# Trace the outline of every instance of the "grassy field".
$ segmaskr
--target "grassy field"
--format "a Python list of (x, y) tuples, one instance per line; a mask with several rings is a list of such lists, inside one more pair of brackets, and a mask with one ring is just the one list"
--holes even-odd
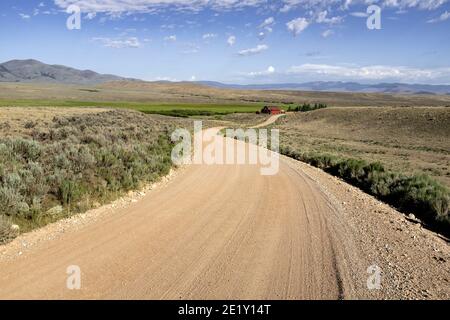
[(297, 150), (327, 153), (341, 157), (358, 158), (369, 161), (379, 161), (390, 169), (406, 173), (426, 173), (450, 187), (450, 125), (450, 108), (329, 108), (307, 113), (297, 113), (280, 120), (278, 126), (281, 130), (282, 144)]
[(163, 103), (150, 103), (128, 102), (100, 101), (87, 101), (65, 100), (39, 100), (26, 99), (22, 100), (0, 100), (0, 107), (51, 107), (100, 108), (112, 108), (129, 109), (151, 114), (160, 114), (164, 115), (185, 117), (192, 116), (201, 116), (224, 115), (235, 113), (254, 113), (262, 108), (262, 104), (206, 104), (176, 103), (171, 104)]
[(254, 113), (266, 105), (277, 105), (286, 109), (305, 104), (323, 103), (333, 107), (362, 107), (366, 106), (375, 107), (425, 106), (440, 107), (450, 106), (450, 96), (424, 95), (398, 95), (363, 93), (341, 93), (319, 92), (284, 91), (234, 90), (213, 88), (190, 83), (157, 83), (135, 82), (112, 82), (96, 86), (89, 86), (19, 83), (0, 83), (0, 107), (11, 107), (15, 106), (32, 107), (95, 107), (122, 108), (135, 110), (150, 114), (160, 114), (179, 117), (227, 115), (235, 113)]
[(428, 224), (431, 228), (450, 236), (450, 219), (449, 215), (450, 195), (450, 108), (330, 108), (304, 113), (295, 113), (279, 120), (273, 127), (280, 129), (281, 145), (281, 153), (320, 168), (339, 177), (399, 209), (406, 214), (413, 213)]
[(381, 107), (390, 106), (394, 107), (405, 106), (450, 106), (450, 96), (426, 95), (404, 95), (361, 93), (345, 93), (290, 91), (282, 91), (238, 90), (220, 89), (188, 83), (156, 83), (134, 82), (113, 82), (97, 86), (64, 85), (48, 84), (0, 83), (0, 97), (1, 105), (16, 103), (25, 103), (30, 100), (35, 103), (45, 102), (52, 105), (56, 101), (67, 104), (74, 102), (99, 102), (128, 104), (159, 105), (165, 106), (169, 104), (196, 105), (210, 105), (232, 107), (251, 107), (271, 104), (290, 106), (306, 103), (323, 103), (335, 107), (355, 107), (368, 106)]

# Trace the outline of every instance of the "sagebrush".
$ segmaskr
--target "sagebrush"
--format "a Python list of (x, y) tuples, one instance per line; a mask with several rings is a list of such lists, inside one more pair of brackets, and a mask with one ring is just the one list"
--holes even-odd
[(167, 174), (172, 166), (171, 157), (172, 143), (169, 136), (174, 127), (170, 122), (136, 112), (115, 110), (106, 112), (65, 117), (55, 117), (49, 127), (25, 124), (32, 130), (28, 137), (7, 136), (0, 139), (0, 217), (1, 227), (0, 242), (8, 227), (7, 220), (18, 224), (22, 230), (26, 231), (110, 200), (127, 191), (137, 189), (144, 184), (150, 183)]
[(342, 179), (360, 188), (366, 192), (392, 205), (404, 213), (412, 213), (432, 228), (450, 237), (450, 218), (449, 214), (450, 200), (450, 192), (447, 187), (441, 184), (428, 176), (423, 174), (407, 175), (387, 170), (380, 162), (374, 162), (370, 163), (364, 160), (348, 158), (340, 158), (333, 155), (310, 152), (306, 153), (299, 152), (288, 147), (285, 147), (280, 149), (283, 154), (301, 161), (308, 163)]

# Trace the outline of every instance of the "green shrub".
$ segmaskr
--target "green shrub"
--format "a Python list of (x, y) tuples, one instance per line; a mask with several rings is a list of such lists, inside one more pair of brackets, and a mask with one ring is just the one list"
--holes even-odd
[(0, 245), (8, 242), (14, 239), (18, 234), (18, 230), (13, 228), (13, 226), (10, 219), (5, 216), (1, 215), (0, 216)]
[(28, 213), (29, 207), (24, 200), (23, 196), (15, 189), (9, 186), (2, 186), (0, 189), (0, 215), (2, 214), (8, 216), (24, 216)]
[(23, 169), (19, 170), (19, 174), (21, 178), (22, 182), (21, 192), (24, 196), (26, 202), (32, 204), (35, 199), (41, 199), (49, 190), (49, 188), (46, 175), (45, 176), (44, 168), (38, 163), (30, 162), (25, 165)]
[(60, 185), (59, 188), (59, 198), (61, 201), (63, 205), (67, 205), (69, 206), (74, 202), (78, 201), (81, 197), (83, 193), (83, 189), (79, 183), (75, 181), (69, 180), (63, 180)]
[(420, 213), (416, 216), (431, 224), (450, 226), (449, 210), (450, 198), (449, 191), (443, 186), (426, 175), (416, 175), (408, 177), (403, 177), (399, 179), (392, 185), (389, 197), (392, 202), (396, 201), (396, 205), (402, 210)]
[(88, 209), (91, 203), (112, 200), (124, 192), (138, 188), (144, 184), (153, 182), (163, 175), (167, 174), (172, 166), (171, 157), (172, 143), (169, 136), (174, 126), (166, 123), (168, 119), (155, 117), (132, 111), (115, 110), (96, 114), (88, 114), (69, 117), (56, 117), (49, 127), (42, 127), (37, 122), (28, 138), (0, 138), (0, 217), (10, 217), (26, 231), (55, 220), (60, 216), (49, 217), (46, 213), (52, 208), (61, 207), (66, 212), (73, 213)]
[(308, 112), (316, 110), (323, 109), (329, 107), (325, 104), (319, 103), (314, 103), (316, 104), (312, 105), (308, 103), (304, 103), (303, 105), (295, 107), (290, 107), (288, 108), (288, 112)]
[(217, 112), (205, 110), (186, 110), (183, 109), (179, 110), (175, 110), (155, 111), (144, 111), (145, 113), (152, 114), (157, 114), (176, 117), (187, 118), (194, 116), (212, 116), (220, 114), (222, 114)]
[(297, 152), (289, 148), (280, 148), (281, 152), (285, 155), (322, 169), (331, 174), (343, 179), (351, 184), (360, 188), (364, 191), (392, 205), (401, 211), (408, 214), (413, 213), (431, 228), (444, 234), (450, 237), (450, 218), (449, 214), (450, 198), (450, 192), (447, 188), (431, 178), (425, 175), (417, 175), (407, 176), (392, 172), (387, 171), (380, 162), (368, 163), (366, 161), (357, 159), (340, 159), (332, 155), (324, 154), (307, 153), (307, 154)]
[(11, 149), (18, 157), (22, 157), (25, 160), (29, 161), (33, 161), (37, 160), (41, 153), (41, 145), (37, 142), (32, 140), (28, 140), (20, 138), (15, 139), (7, 140), (7, 144)]
[(398, 179), (398, 175), (389, 172), (379, 171), (373, 171), (368, 174), (367, 178), (367, 182), (365, 186), (365, 190), (369, 193), (379, 198), (385, 199), (390, 193), (392, 186)]

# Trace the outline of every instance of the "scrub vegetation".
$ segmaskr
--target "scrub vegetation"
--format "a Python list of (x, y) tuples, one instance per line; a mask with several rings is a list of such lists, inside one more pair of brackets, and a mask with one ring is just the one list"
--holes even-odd
[(412, 213), (435, 230), (450, 235), (450, 219), (449, 215), (450, 197), (450, 138), (450, 113), (448, 108), (329, 108), (310, 112), (292, 114), (279, 120), (274, 127), (280, 129), (281, 153), (320, 168), (356, 186), (407, 214)]
[(0, 122), (2, 128), (0, 138), (0, 241), (4, 242), (12, 239), (18, 232), (14, 224), (19, 226), (22, 233), (57, 220), (101, 205), (119, 197), (128, 191), (138, 189), (147, 184), (152, 183), (168, 173), (172, 166), (171, 158), (172, 144), (170, 136), (175, 127), (188, 127), (188, 122), (167, 117), (146, 115), (135, 111), (117, 110), (104, 110), (100, 112), (82, 113), (70, 116), (56, 115), (51, 120), (33, 119), (19, 119), (15, 122)]

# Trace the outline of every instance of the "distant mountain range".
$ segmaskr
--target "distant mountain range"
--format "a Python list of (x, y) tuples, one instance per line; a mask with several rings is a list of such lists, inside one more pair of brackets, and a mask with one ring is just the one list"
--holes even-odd
[[(100, 74), (90, 70), (80, 70), (60, 65), (49, 65), (36, 60), (28, 59), (30, 60), (13, 60), (0, 64), (0, 82), (54, 83), (92, 85), (115, 81), (139, 81), (139, 80), (127, 78), (106, 74)], [(432, 85), (414, 84), (394, 83), (364, 84), (353, 82), (324, 82), (324, 81), (300, 83), (268, 84), (240, 85), (223, 83), (210, 81), (203, 81), (199, 82), (189, 82), (201, 85), (225, 89), (262, 90), (289, 90), (312, 91), (347, 92), (372, 93), (386, 93), (393, 94), (397, 93), (408, 94), (431, 94), (450, 95), (450, 85)]]
[(77, 84), (97, 84), (110, 81), (123, 80), (129, 80), (124, 78), (112, 75), (99, 74), (90, 70), (80, 70), (60, 65), (48, 65), (36, 60), (28, 59), (30, 60), (13, 60), (0, 64), (0, 82), (25, 82)]
[(394, 83), (364, 84), (353, 82), (324, 82), (324, 81), (300, 83), (268, 84), (240, 85), (219, 83), (221, 82), (202, 81), (198, 83), (216, 88), (231, 89), (256, 90), (288, 90), (311, 91), (345, 92), (372, 93), (383, 93), (394, 94), (398, 93), (405, 94), (431, 94), (450, 95), (450, 85), (432, 85), (414, 84)]

